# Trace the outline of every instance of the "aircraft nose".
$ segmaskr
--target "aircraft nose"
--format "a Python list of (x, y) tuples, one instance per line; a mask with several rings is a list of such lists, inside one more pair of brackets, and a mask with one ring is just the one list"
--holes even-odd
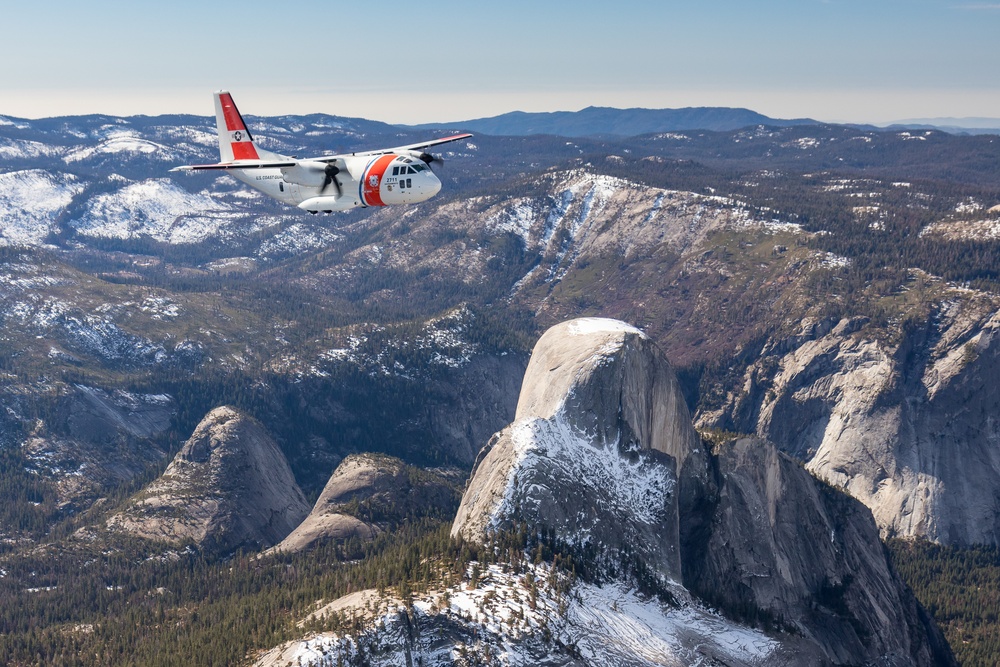
[(442, 188), (442, 184), (440, 180), (436, 175), (432, 173), (428, 173), (428, 183), (427, 183), (429, 195), (432, 196), (436, 195)]

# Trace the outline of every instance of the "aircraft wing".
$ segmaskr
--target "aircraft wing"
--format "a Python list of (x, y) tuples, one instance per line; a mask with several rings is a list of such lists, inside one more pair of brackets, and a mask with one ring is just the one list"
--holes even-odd
[[(294, 167), (303, 161), (293, 159), (287, 160), (243, 160), (213, 164), (189, 165), (175, 167), (169, 171), (221, 170)], [(374, 156), (392, 153), (423, 150), (438, 145), (453, 142), (472, 137), (472, 134), (466, 133), (397, 147), (352, 153), (351, 156)], [(328, 163), (344, 159), (348, 154), (312, 158), (307, 161)]]
[[(397, 147), (352, 153), (349, 154), (352, 156), (374, 156), (392, 153), (404, 153), (408, 151), (418, 151), (438, 145), (453, 142), (472, 137), (473, 135), (469, 133), (464, 133), (447, 137)], [(347, 154), (342, 155), (327, 156), (316, 158), (312, 158), (312, 161), (324, 162), (328, 162), (344, 158)]]
[(171, 172), (205, 170), (221, 170), (244, 169), (271, 168), (292, 167), (299, 163), (295, 160), (272, 161), (258, 160), (246, 160), (242, 161), (212, 164), (192, 165), (187, 165), (176, 167), (170, 170)]

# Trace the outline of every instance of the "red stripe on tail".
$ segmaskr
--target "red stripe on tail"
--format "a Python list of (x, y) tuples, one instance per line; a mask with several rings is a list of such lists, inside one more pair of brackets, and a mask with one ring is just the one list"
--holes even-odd
[(224, 114), (226, 124), (228, 131), (243, 130), (247, 130), (243, 120), (229, 93), (220, 94), (220, 100)]

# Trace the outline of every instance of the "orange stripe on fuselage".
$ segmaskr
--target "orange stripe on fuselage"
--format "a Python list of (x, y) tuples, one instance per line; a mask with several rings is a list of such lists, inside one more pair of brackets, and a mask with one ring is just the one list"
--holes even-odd
[(363, 200), (366, 206), (385, 206), (380, 194), (382, 179), (390, 163), (394, 161), (397, 156), (393, 154), (378, 157), (368, 168), (364, 173), (362, 183), (362, 194)]

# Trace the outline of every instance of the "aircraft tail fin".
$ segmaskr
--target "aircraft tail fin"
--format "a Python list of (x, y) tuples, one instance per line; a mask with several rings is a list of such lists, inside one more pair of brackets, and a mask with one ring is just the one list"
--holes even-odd
[(262, 149), (256, 144), (231, 96), (228, 91), (219, 91), (214, 94), (217, 125), (221, 162), (226, 163), (238, 160), (272, 160), (283, 157)]

